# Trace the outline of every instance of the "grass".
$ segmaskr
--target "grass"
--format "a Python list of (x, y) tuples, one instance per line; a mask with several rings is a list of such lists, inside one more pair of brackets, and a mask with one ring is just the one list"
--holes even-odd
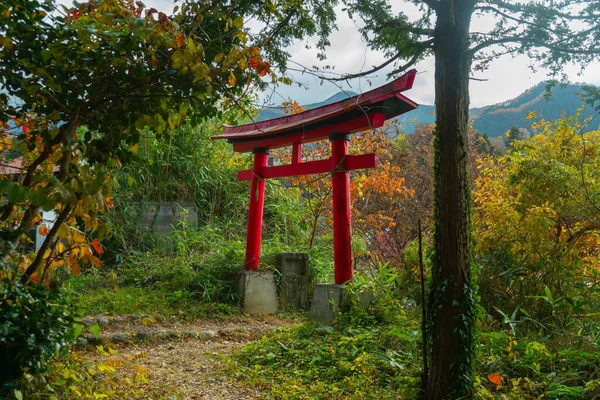
[(381, 301), (368, 314), (356, 309), (342, 316), (336, 327), (320, 327), (308, 323), (250, 344), (230, 359), (226, 372), (241, 384), (260, 388), (266, 398), (283, 399), (412, 399), (417, 397), (421, 373), (419, 320), (404, 313), (399, 303)]
[[(151, 253), (144, 253), (136, 256), (120, 268), (104, 272), (90, 271), (77, 277), (72, 277), (63, 284), (62, 290), (81, 311), (85, 315), (105, 314), (112, 315), (135, 315), (143, 314), (164, 317), (176, 317), (184, 320), (241, 314), (237, 297), (233, 292), (233, 279), (229, 278), (228, 271), (207, 271), (193, 265), (193, 259), (188, 259), (186, 263), (178, 257), (167, 258)], [(211, 277), (205, 279), (203, 275), (211, 273)]]

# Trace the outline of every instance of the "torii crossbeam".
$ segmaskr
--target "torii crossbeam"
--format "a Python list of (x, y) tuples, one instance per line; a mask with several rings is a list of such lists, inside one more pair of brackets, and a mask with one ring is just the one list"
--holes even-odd
[[(348, 154), (348, 141), (351, 134), (383, 126), (386, 120), (417, 108), (417, 104), (400, 93), (412, 88), (417, 70), (412, 70), (401, 77), (381, 87), (345, 100), (297, 114), (239, 126), (224, 126), (224, 133), (210, 139), (227, 139), (235, 152), (252, 152), (254, 156), (253, 169), (238, 172), (238, 180), (251, 180), (251, 184), (245, 266), (246, 270), (254, 270), (259, 266), (264, 202), (265, 179), (331, 172), (332, 180), (335, 284), (343, 284), (353, 278), (351, 243), (350, 182), (348, 171), (376, 167), (378, 162), (376, 154), (352, 155)], [(332, 155), (329, 159), (306, 162), (302, 162), (302, 144), (321, 140), (329, 137), (332, 148)], [(292, 162), (288, 165), (267, 167), (268, 149), (278, 148), (292, 146)]]

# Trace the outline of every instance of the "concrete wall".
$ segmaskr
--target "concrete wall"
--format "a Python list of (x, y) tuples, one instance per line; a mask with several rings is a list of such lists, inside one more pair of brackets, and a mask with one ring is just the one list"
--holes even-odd
[(178, 204), (165, 202), (166, 203), (149, 203), (141, 205), (142, 213), (139, 223), (140, 227), (145, 227), (159, 235), (170, 235), (182, 220), (189, 226), (198, 227), (198, 215), (196, 205), (187, 203)]

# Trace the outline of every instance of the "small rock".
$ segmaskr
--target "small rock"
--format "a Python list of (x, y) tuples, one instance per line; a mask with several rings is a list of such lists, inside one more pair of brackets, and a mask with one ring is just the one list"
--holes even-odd
[(156, 330), (154, 334), (154, 337), (158, 339), (163, 339), (168, 337), (167, 331), (162, 329), (158, 329), (160, 330)]
[(108, 325), (110, 321), (109, 320), (108, 318), (101, 316), (99, 316), (95, 318), (95, 322), (99, 325)]
[(128, 337), (125, 333), (120, 332), (116, 332), (114, 333), (113, 333), (110, 339), (111, 342), (116, 343), (127, 343), (129, 342), (129, 338)]
[(226, 328), (222, 329), (221, 328), (218, 332), (220, 335), (225, 336), (229, 335), (231, 334), (231, 330)]
[(135, 338), (138, 340), (147, 340), (151, 338), (151, 333), (147, 331), (137, 331), (135, 334)]
[(87, 339), (83, 337), (78, 337), (80, 338), (77, 338), (74, 344), (76, 346), (83, 347), (87, 345), (88, 343)]
[(117, 316), (112, 319), (113, 324), (114, 323), (121, 323), (125, 322), (125, 318), (118, 316)]
[(175, 338), (179, 336), (179, 333), (175, 330), (167, 330), (167, 337), (171, 338)]
[(202, 332), (202, 336), (205, 337), (209, 338), (213, 338), (217, 337), (217, 333), (215, 331), (209, 330), (207, 330)]
[(106, 338), (101, 335), (98, 338), (94, 335), (89, 335), (85, 337), (87, 344), (92, 345), (101, 345), (106, 343)]
[(83, 318), (79, 321), (84, 325), (86, 326), (90, 326), (94, 323), (93, 319), (89, 318)]
[(184, 332), (184, 335), (190, 337), (197, 337), (198, 335), (198, 333), (197, 332), (193, 330), (189, 330), (189, 331)]

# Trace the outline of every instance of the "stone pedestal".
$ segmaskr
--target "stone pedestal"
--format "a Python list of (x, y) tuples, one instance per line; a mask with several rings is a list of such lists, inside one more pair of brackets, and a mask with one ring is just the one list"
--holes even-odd
[(279, 253), (276, 258), (276, 268), (280, 276), (279, 287), (279, 294), (282, 307), (290, 309), (302, 310), (308, 308), (308, 255), (304, 253)]
[(340, 312), (345, 311), (348, 307), (348, 294), (346, 289), (343, 285), (335, 284), (316, 284), (314, 292), (310, 312), (310, 319), (322, 325), (333, 325), (334, 321)]
[(273, 271), (243, 271), (240, 275), (238, 281), (238, 292), (241, 296), (244, 311), (253, 314), (275, 314), (278, 310), (278, 303), (277, 288), (274, 277)]
[[(351, 306), (352, 300), (345, 286), (337, 284), (317, 284), (315, 288), (309, 316), (311, 320), (322, 325), (327, 325), (332, 326), (339, 313), (348, 311)], [(356, 306), (365, 311), (369, 309), (375, 299), (374, 295), (372, 291), (365, 291), (358, 294), (358, 302)]]

